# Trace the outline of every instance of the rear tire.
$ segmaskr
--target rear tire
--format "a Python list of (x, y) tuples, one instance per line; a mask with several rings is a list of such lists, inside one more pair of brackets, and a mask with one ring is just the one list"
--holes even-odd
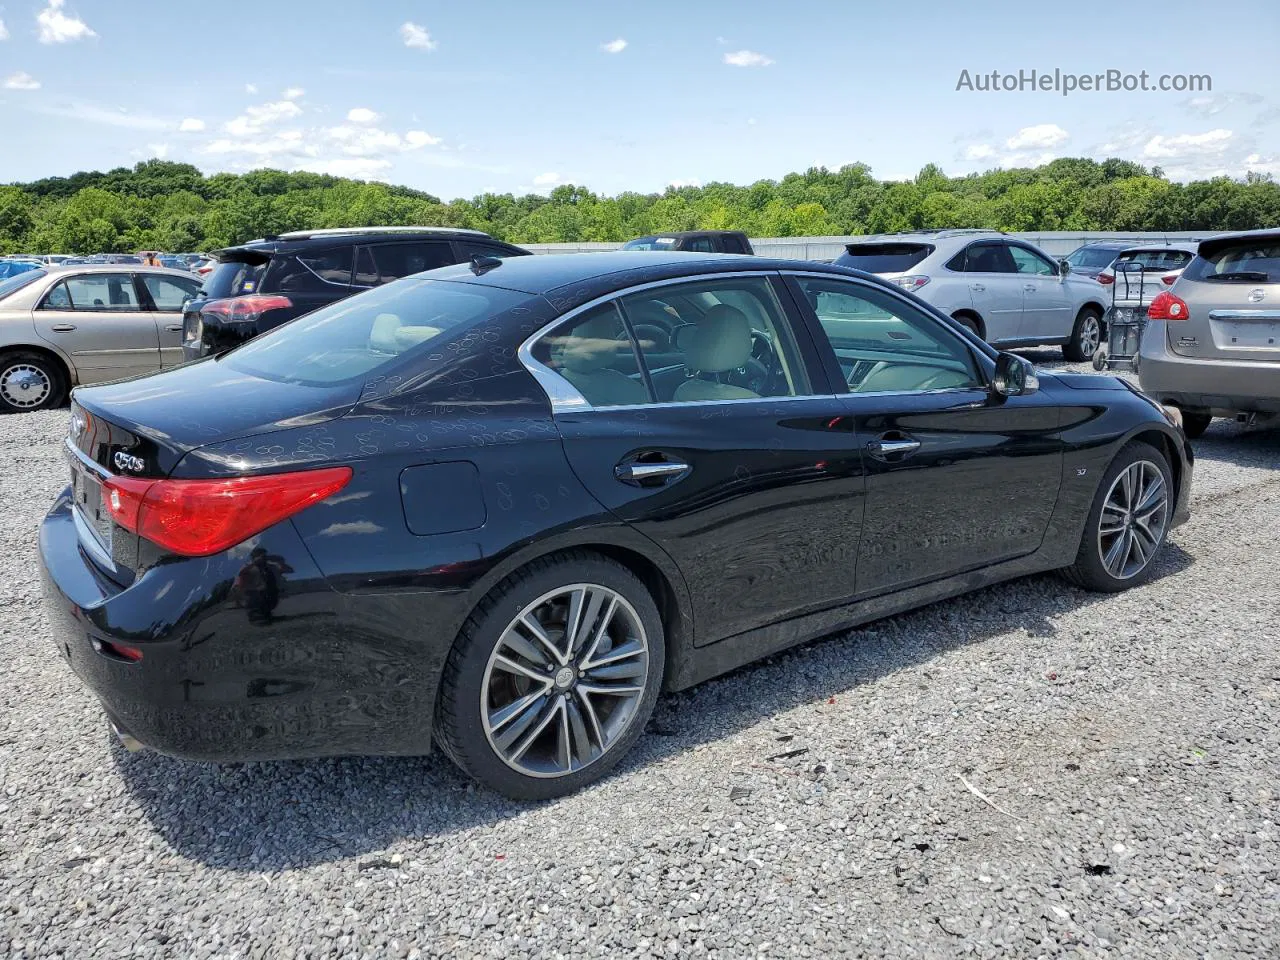
[(63, 400), (66, 392), (65, 376), (59, 364), (42, 354), (32, 351), (16, 350), (0, 355), (0, 412), (28, 412), (47, 409), (58, 406)]
[(1062, 347), (1065, 359), (1070, 362), (1083, 362), (1091, 358), (1100, 345), (1102, 333), (1101, 316), (1093, 307), (1085, 307), (1080, 312), (1075, 322), (1070, 341)]
[(975, 317), (970, 314), (959, 312), (952, 315), (952, 319), (975, 335), (980, 339), (985, 339), (979, 322)]
[(515, 800), (540, 800), (568, 794), (608, 774), (642, 735), (656, 703), (664, 674), (665, 642), (661, 617), (649, 591), (628, 568), (592, 552), (575, 551), (535, 561), (501, 581), (480, 603), (459, 633), (444, 668), (437, 704), (434, 737), (444, 752), (470, 777)]
[(1182, 426), (1185, 436), (1189, 439), (1198, 439), (1206, 432), (1211, 423), (1213, 418), (1211, 413), (1203, 412), (1194, 412), (1182, 410)]
[(1061, 571), (1069, 581), (1089, 591), (1114, 593), (1142, 584), (1150, 578), (1172, 519), (1175, 497), (1170, 467), (1164, 455), (1146, 442), (1135, 441), (1122, 448), (1104, 474), (1089, 513), (1075, 563)]

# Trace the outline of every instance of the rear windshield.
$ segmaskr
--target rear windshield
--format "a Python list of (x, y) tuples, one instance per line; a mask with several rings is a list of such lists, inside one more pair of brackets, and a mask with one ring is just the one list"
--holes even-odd
[(675, 250), (679, 239), (675, 237), (654, 237), (650, 236), (635, 239), (623, 244), (622, 250), (643, 250), (647, 251), (660, 250)]
[(21, 289), (39, 279), (48, 275), (43, 268), (24, 272), (4, 280), (0, 281), (0, 301)]
[(235, 260), (220, 262), (203, 281), (202, 290), (205, 296), (210, 299), (216, 299), (257, 292), (267, 263), (253, 264)]
[(867, 243), (847, 245), (846, 252), (835, 261), (838, 265), (850, 267), (872, 273), (896, 273), (906, 271), (924, 260), (934, 249), (931, 245), (912, 243)]
[(1191, 260), (1193, 255), (1187, 251), (1179, 250), (1142, 248), (1142, 249), (1124, 251), (1115, 258), (1115, 264), (1136, 263), (1149, 270), (1172, 270), (1184, 268)]
[(1073, 267), (1092, 268), (1104, 268), (1108, 266), (1115, 260), (1118, 250), (1114, 248), (1092, 247), (1080, 247), (1065, 258)]
[(226, 355), (223, 361), (234, 370), (272, 380), (319, 386), (327, 386), (368, 378), (372, 373), (411, 354), (422, 352), (432, 341), (459, 328), (483, 321), (529, 300), (529, 295), (499, 288), (409, 277), (337, 302), (259, 336)]
[(1207, 257), (1197, 256), (1182, 276), (1194, 281), (1255, 283), (1280, 282), (1280, 241), (1268, 238), (1254, 241), (1242, 240), (1216, 250)]

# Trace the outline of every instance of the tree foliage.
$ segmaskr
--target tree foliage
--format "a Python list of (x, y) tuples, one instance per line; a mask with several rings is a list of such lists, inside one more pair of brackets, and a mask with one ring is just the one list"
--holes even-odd
[(1251, 174), (1241, 181), (1224, 177), (1182, 184), (1169, 181), (1158, 168), (1148, 169), (1127, 161), (1062, 158), (1039, 167), (999, 170), (953, 178), (931, 163), (910, 181), (888, 182), (875, 179), (863, 163), (835, 169), (817, 168), (745, 186), (716, 182), (700, 186), (673, 187), (660, 194), (625, 193), (610, 198), (573, 184), (556, 187), (549, 196), (492, 194), (448, 202), (420, 190), (309, 173), (272, 170), (205, 176), (195, 166), (152, 159), (127, 168), (0, 186), (0, 252), (101, 252), (155, 249), (182, 251), (215, 249), (270, 234), (309, 228), (411, 224), (478, 228), (511, 242), (620, 241), (652, 232), (701, 228), (742, 230), (755, 237), (865, 234), (941, 227), (987, 227), (1013, 231), (1062, 230), (1219, 230), (1256, 228), (1280, 225), (1280, 187), (1270, 177)]

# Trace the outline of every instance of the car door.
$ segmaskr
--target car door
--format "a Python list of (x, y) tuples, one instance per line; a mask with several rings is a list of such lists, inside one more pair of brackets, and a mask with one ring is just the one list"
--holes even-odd
[[(532, 346), (532, 359), (566, 383), (570, 401), (552, 405), (568, 459), (581, 482), (605, 508), (659, 544), (678, 564), (692, 592), (698, 643), (707, 643), (845, 601), (855, 591), (854, 565), (862, 521), (861, 459), (850, 425), (840, 417), (843, 401), (834, 394), (803, 325), (775, 274), (752, 272), (646, 285), (576, 312)], [(677, 329), (686, 368), (670, 400), (657, 401), (647, 352), (656, 348), (636, 340), (630, 316), (641, 316), (656, 303), (683, 306)], [(755, 319), (730, 302), (754, 302)]]
[(124, 378), (154, 371), (160, 367), (159, 339), (153, 316), (140, 302), (131, 272), (96, 272), (69, 276), (51, 288), (33, 312), (33, 319), (38, 335), (55, 345), (73, 361), (79, 383), (91, 383)]
[(1019, 244), (1009, 244), (1008, 249), (1022, 282), (1023, 298), (1022, 320), (1018, 340), (1046, 342), (1068, 338), (1072, 334), (1075, 318), (1068, 292), (1060, 273), (1060, 267), (1037, 251)]
[(849, 419), (864, 455), (865, 505), (856, 576), (859, 597), (874, 596), (1029, 554), (1041, 546), (1057, 498), (1063, 458), (1057, 405), (1043, 394), (994, 399), (987, 388), (991, 365), (942, 321), (896, 293), (876, 285), (815, 274), (789, 276), (797, 301), (806, 307), (847, 383), (841, 414)]
[(1023, 293), (1019, 276), (1006, 244), (998, 240), (984, 240), (968, 244), (962, 258), (953, 258), (953, 262), (965, 273), (973, 306), (984, 321), (986, 341), (993, 343), (1015, 340), (1019, 336), (1023, 306)]
[(157, 333), (161, 367), (175, 366), (183, 362), (182, 340), (183, 322), (182, 312), (185, 304), (195, 297), (201, 285), (197, 279), (170, 275), (148, 273), (136, 276), (140, 287), (138, 292), (144, 304), (151, 312)]

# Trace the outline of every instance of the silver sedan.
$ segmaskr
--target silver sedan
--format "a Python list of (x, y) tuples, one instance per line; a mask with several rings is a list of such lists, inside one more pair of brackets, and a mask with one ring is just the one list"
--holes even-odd
[(197, 292), (201, 281), (185, 271), (132, 265), (83, 265), (70, 267), (46, 267), (0, 281), (0, 412), (37, 410), (60, 404), (72, 386), (127, 378), (181, 363), (181, 312), (183, 303)]

